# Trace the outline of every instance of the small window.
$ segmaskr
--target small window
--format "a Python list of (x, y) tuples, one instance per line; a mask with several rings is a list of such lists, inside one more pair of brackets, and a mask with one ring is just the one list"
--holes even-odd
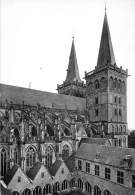
[(124, 182), (124, 173), (121, 171), (117, 171), (117, 183), (123, 184)]
[(122, 111), (123, 110), (119, 109), (119, 116), (122, 116)]
[(120, 96), (119, 98), (119, 104), (121, 104), (122, 103), (121, 98)]
[(132, 175), (132, 188), (135, 188), (135, 175)]
[(89, 173), (90, 173), (90, 163), (86, 162), (86, 172)]
[(105, 178), (109, 180), (110, 180), (110, 176), (111, 172), (110, 168), (105, 168)]
[(82, 161), (80, 160), (78, 160), (78, 170), (82, 170)]
[(98, 97), (95, 97), (95, 104), (98, 104)]
[(62, 168), (61, 173), (62, 174), (64, 174), (64, 168)]
[(95, 175), (99, 176), (99, 165), (95, 165)]
[(22, 182), (21, 181), (21, 178), (22, 177), (18, 176), (18, 183)]
[(44, 172), (41, 172), (41, 178), (44, 178)]
[(98, 109), (95, 109), (95, 116), (98, 116), (99, 112)]
[(114, 102), (117, 103), (117, 96), (114, 97)]
[(117, 115), (117, 109), (115, 107), (114, 113), (116, 117)]

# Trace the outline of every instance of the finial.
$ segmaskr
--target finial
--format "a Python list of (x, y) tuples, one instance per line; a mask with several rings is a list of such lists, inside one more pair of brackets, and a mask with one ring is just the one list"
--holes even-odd
[(106, 4), (107, 6), (107, 0), (105, 3), (105, 13), (106, 15), (107, 8)]
[(72, 39), (74, 42), (74, 36), (73, 34)]

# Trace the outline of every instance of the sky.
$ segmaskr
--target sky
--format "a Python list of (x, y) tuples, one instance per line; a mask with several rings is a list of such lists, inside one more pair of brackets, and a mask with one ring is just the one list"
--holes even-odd
[(128, 117), (128, 125), (129, 129), (135, 129), (135, 78), (135, 8), (135, 0), (53, 0), (0, 0), (1, 5), (0, 7), (1, 11), (0, 20), (1, 24), (0, 37), (0, 82), (3, 83), (17, 86), (28, 87), (31, 82), (31, 88), (51, 92), (56, 92), (57, 84), (62, 84), (66, 77), (66, 72), (68, 65), (69, 56), (71, 47), (72, 38), (73, 34), (75, 38), (75, 45), (79, 69), (81, 78), (84, 78), (84, 72), (93, 70), (96, 65), (105, 10), (105, 3), (107, 8), (107, 14), (113, 46), (116, 62), (119, 67), (122, 66), (124, 70), (127, 68), (129, 73), (127, 91)]

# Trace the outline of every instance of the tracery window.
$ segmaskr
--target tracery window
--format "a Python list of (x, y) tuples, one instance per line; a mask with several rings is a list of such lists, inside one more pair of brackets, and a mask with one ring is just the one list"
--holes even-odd
[(5, 176), (7, 169), (7, 153), (5, 149), (3, 148), (1, 151), (1, 176)]
[(53, 150), (49, 145), (47, 149), (46, 148), (45, 157), (45, 164), (48, 169), (52, 164), (53, 154)]
[(14, 164), (18, 164), (18, 152), (16, 147), (14, 150)]
[(36, 155), (35, 150), (31, 147), (30, 147), (27, 152), (26, 157), (26, 163), (27, 169), (31, 168), (34, 164), (36, 161)]
[(69, 146), (68, 145), (64, 145), (63, 147), (62, 154), (62, 159), (65, 160), (69, 157)]

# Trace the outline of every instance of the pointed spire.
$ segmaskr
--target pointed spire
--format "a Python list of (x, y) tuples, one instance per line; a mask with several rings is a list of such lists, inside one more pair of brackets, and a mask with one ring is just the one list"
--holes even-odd
[(106, 65), (108, 63), (112, 65), (116, 64), (115, 60), (115, 56), (114, 55), (112, 43), (111, 38), (108, 22), (107, 18), (106, 9), (106, 5), (105, 7), (105, 12), (104, 21), (103, 25), (101, 38), (99, 51), (97, 63), (97, 67), (100, 67)]
[(67, 71), (66, 82), (77, 81), (81, 82), (82, 84), (82, 82), (79, 75), (79, 71), (78, 67), (76, 54), (74, 42), (74, 36), (71, 38), (73, 38), (72, 43), (71, 50), (70, 54), (68, 67)]

